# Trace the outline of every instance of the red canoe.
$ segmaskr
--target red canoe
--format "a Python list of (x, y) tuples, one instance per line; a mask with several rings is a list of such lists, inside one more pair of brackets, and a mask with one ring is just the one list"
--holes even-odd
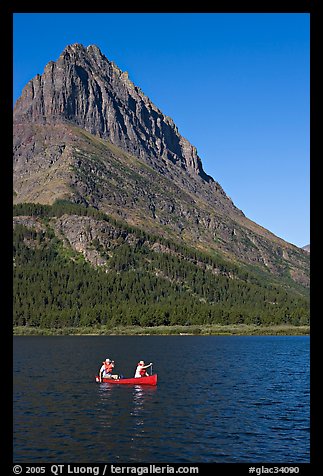
[[(108, 378), (103, 378), (102, 381), (103, 383), (116, 384), (120, 384), (141, 385), (153, 385), (153, 386), (157, 385), (157, 374), (153, 374), (153, 375), (145, 377), (135, 378), (122, 378), (118, 379)], [(100, 382), (99, 376), (95, 376), (96, 382)]]

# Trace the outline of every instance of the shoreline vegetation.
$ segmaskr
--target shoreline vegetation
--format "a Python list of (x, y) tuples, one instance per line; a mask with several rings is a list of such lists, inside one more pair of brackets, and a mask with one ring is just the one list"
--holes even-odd
[(22, 326), (13, 326), (13, 336), (46, 336), (73, 335), (114, 336), (123, 335), (125, 336), (148, 335), (227, 335), (225, 336), (270, 335), (274, 336), (285, 335), (298, 336), (310, 335), (310, 326), (306, 325), (302, 326), (284, 325), (259, 326), (242, 324), (238, 325), (213, 325), (199, 325), (183, 326), (179, 325), (146, 327), (136, 326), (121, 326), (111, 327), (105, 326), (83, 327), (45, 328)]

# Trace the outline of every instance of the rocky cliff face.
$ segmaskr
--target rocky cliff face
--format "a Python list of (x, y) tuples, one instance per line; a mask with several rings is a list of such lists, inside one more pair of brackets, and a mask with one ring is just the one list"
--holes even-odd
[(195, 147), (182, 137), (172, 119), (164, 115), (120, 69), (106, 58), (96, 46), (86, 47), (76, 44), (67, 47), (56, 62), (49, 62), (42, 75), (38, 75), (26, 85), (14, 109), (14, 202), (52, 203), (57, 199), (63, 198), (100, 209), (113, 216), (156, 233), (178, 240), (209, 253), (221, 253), (233, 260), (254, 265), (277, 275), (287, 275), (306, 287), (309, 283), (309, 254), (285, 242), (246, 218), (235, 206), (217, 182), (205, 173)]
[(66, 47), (57, 61), (48, 63), (42, 75), (38, 75), (28, 83), (16, 104), (14, 113), (16, 121), (28, 121), (42, 123), (60, 122), (64, 120), (70, 121), (91, 133), (106, 139), (132, 154), (144, 159), (153, 166), (166, 167), (170, 162), (193, 174), (197, 174), (206, 181), (214, 181), (203, 170), (201, 161), (197, 154), (196, 148), (180, 135), (172, 119), (164, 115), (137, 86), (132, 83), (126, 72), (122, 72), (114, 63), (109, 61), (96, 46), (92, 45), (86, 48), (78, 43)]

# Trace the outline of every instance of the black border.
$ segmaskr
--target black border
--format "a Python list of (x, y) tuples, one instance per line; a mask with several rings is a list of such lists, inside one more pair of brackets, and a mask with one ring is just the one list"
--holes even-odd
[[(221, 1), (214, 9), (210, 10), (210, 2), (206, 2), (207, 7), (197, 10), (184, 10), (180, 8), (152, 10), (151, 5), (141, 5), (142, 9), (134, 10), (127, 8), (123, 11), (119, 9), (83, 9), (79, 3), (72, 7), (58, 2), (37, 6), (24, 2), (14, 1), (9, 5), (0, 5), (2, 24), (0, 31), (1, 39), (1, 62), (5, 64), (0, 76), (3, 108), (2, 113), (1, 141), (2, 161), (1, 185), (2, 203), (1, 212), (4, 217), (1, 235), (3, 242), (2, 249), (2, 270), (1, 289), (2, 317), (1, 336), (3, 343), (0, 348), (3, 353), (2, 364), (3, 391), (7, 406), (2, 409), (7, 425), (1, 425), (4, 436), (1, 452), (1, 459), (12, 475), (12, 444), (13, 436), (12, 413), (12, 383), (12, 314), (12, 253), (11, 249), (12, 237), (12, 169), (10, 157), (12, 153), (12, 92), (13, 76), (12, 72), (13, 44), (13, 13), (20, 13), (221, 13), (310, 13), (310, 39), (311, 43), (310, 80), (311, 94), (310, 98), (311, 118), (310, 140), (311, 148), (311, 263), (311, 334), (310, 338), (311, 356), (311, 463), (299, 465), (301, 469), (298, 474), (317, 474), (320, 458), (319, 429), (319, 388), (316, 388), (320, 382), (316, 370), (320, 357), (318, 353), (320, 335), (319, 330), (320, 317), (317, 299), (319, 282), (316, 278), (319, 272), (318, 250), (319, 246), (319, 219), (316, 212), (319, 208), (318, 185), (320, 178), (318, 167), (319, 114), (322, 110), (322, 74), (320, 68), (322, 52), (319, 47), (322, 42), (322, 17), (319, 8), (320, 0), (262, 0), (257, 3), (235, 0), (228, 2)], [(201, 474), (213, 469), (220, 474), (248, 474), (249, 464), (198, 464)], [(263, 463), (268, 468), (275, 465)], [(256, 467), (262, 466), (256, 463)]]

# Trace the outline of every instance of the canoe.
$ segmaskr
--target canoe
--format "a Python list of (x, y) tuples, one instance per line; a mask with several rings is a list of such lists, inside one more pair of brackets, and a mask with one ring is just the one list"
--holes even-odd
[[(157, 385), (157, 374), (153, 374), (153, 375), (145, 377), (133, 378), (122, 378), (118, 379), (108, 378), (103, 378), (102, 381), (103, 383), (116, 384), (140, 385), (153, 385), (153, 386)], [(96, 382), (100, 382), (99, 376), (95, 376)]]

